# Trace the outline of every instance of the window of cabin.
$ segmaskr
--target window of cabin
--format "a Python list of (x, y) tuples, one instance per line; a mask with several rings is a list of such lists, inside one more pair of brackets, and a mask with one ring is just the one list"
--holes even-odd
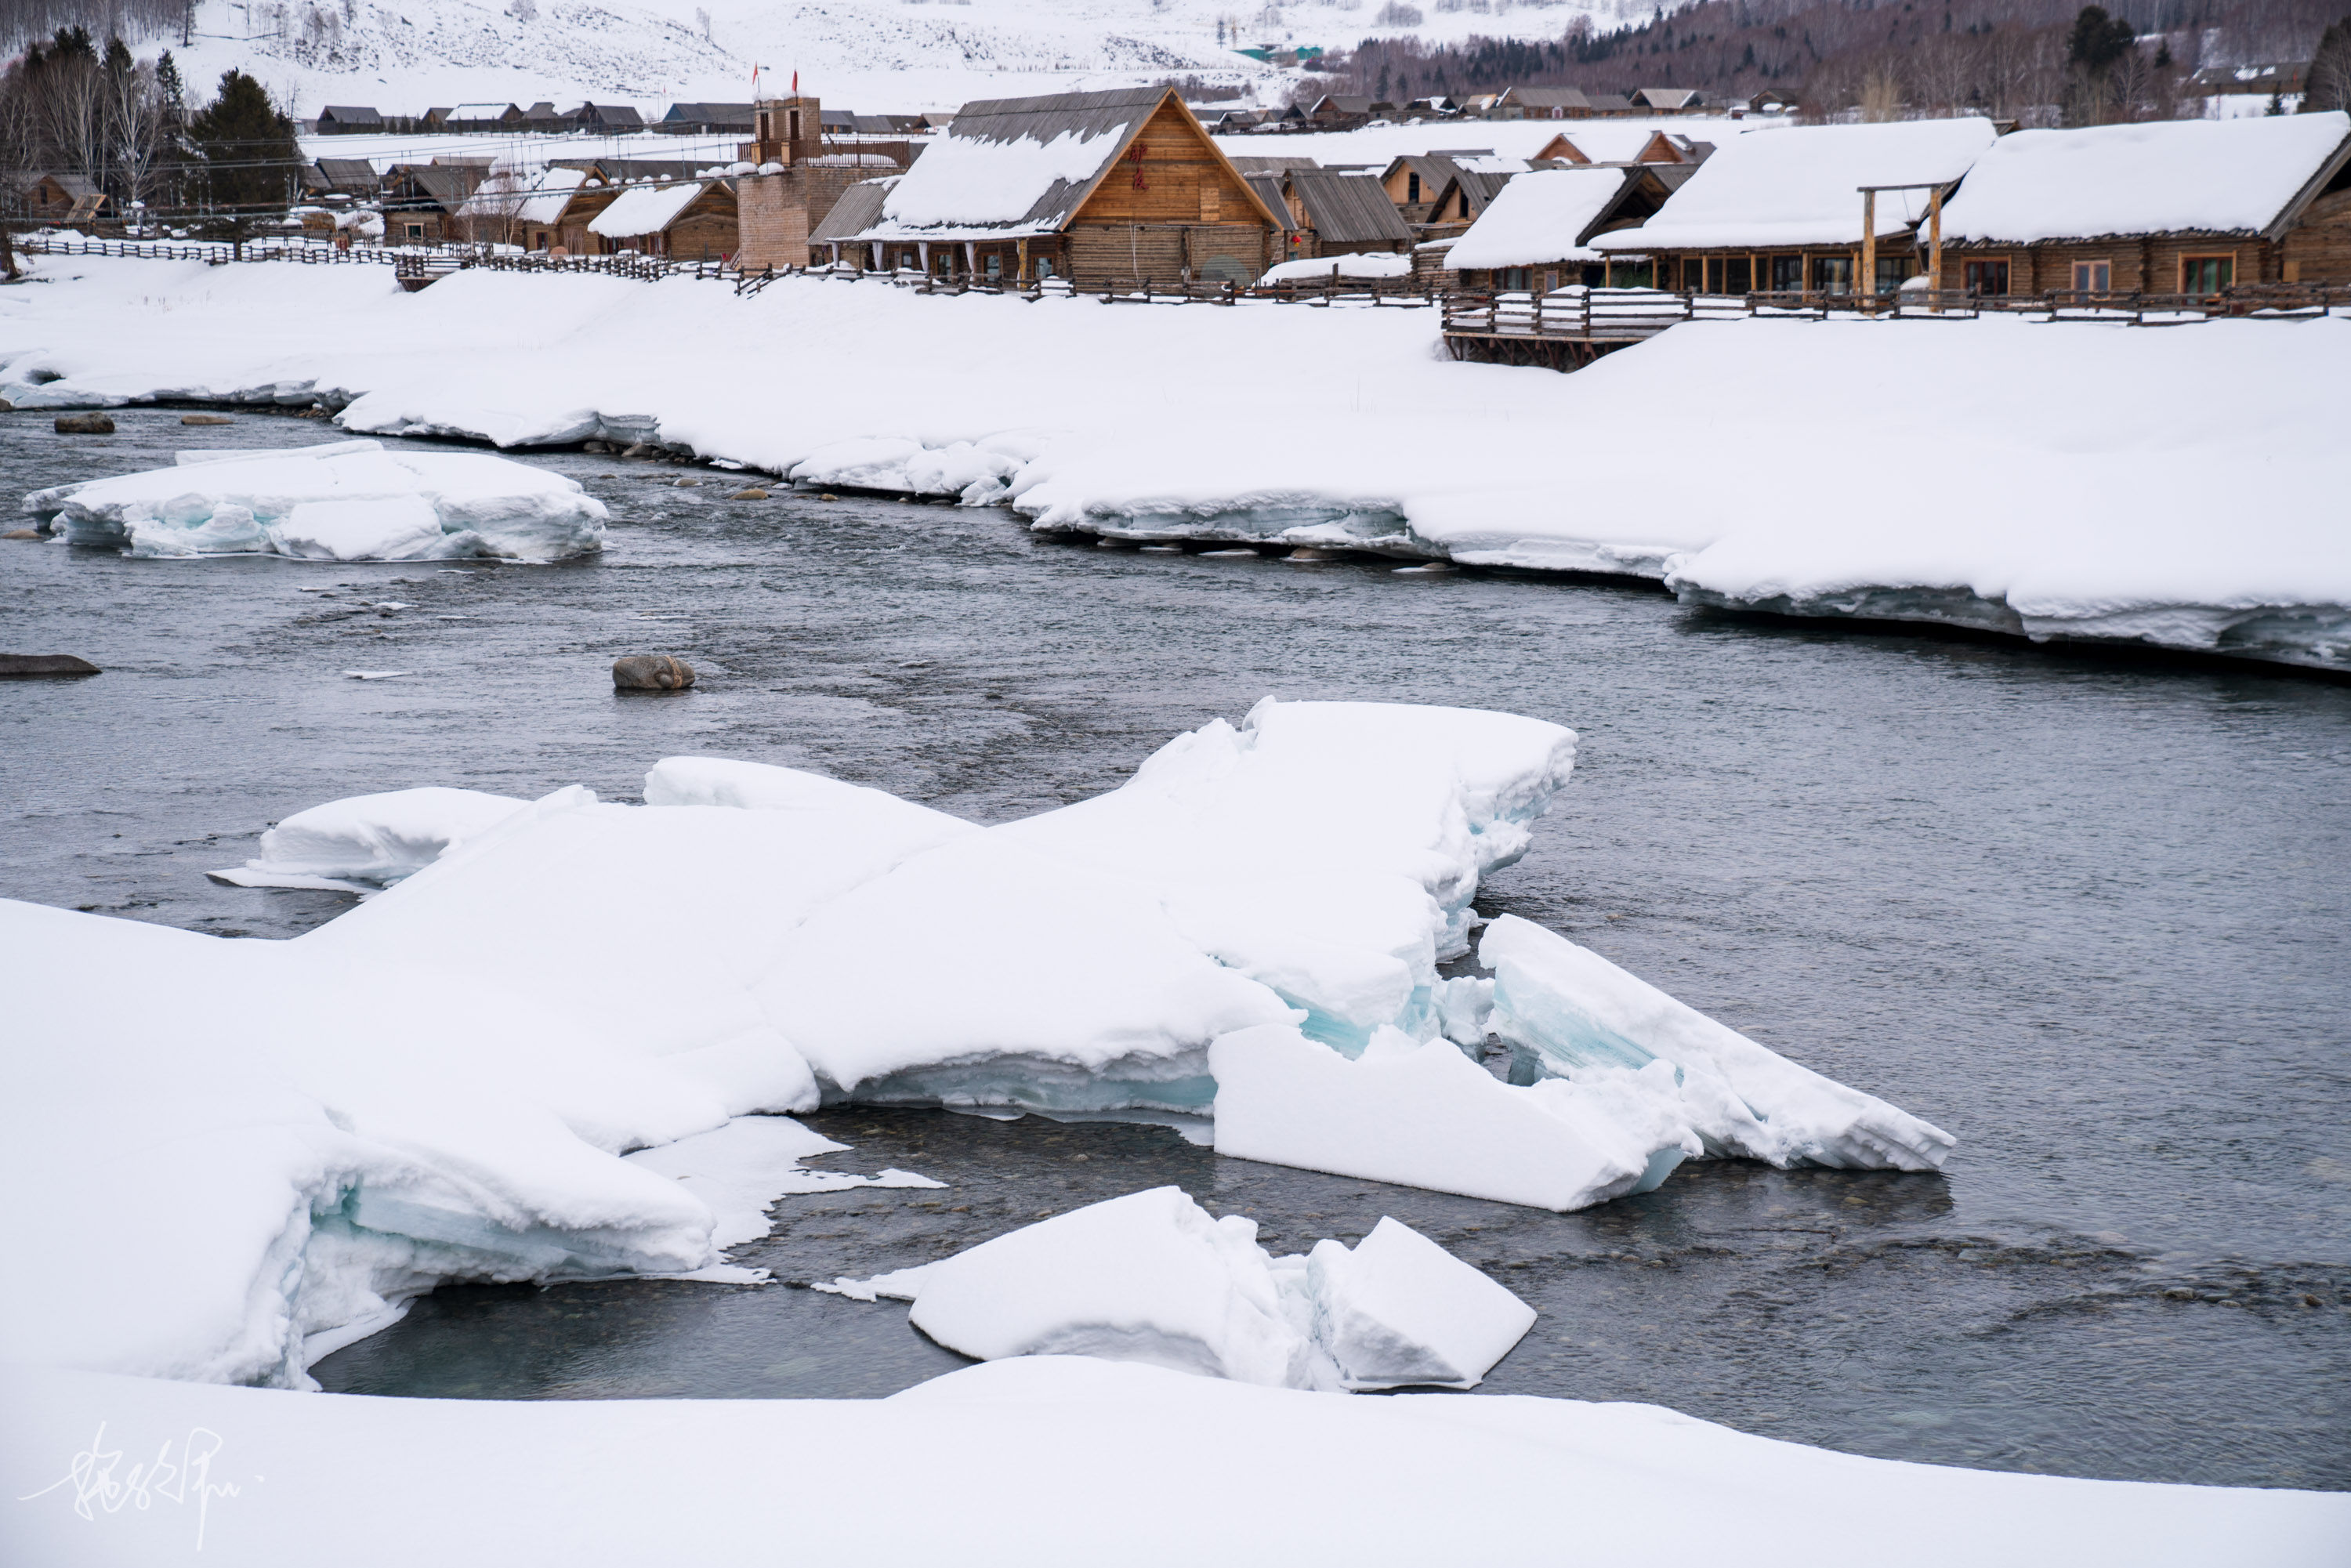
[(1912, 258), (1905, 256), (1890, 257), (1879, 256), (1876, 262), (1875, 291), (1880, 297), (1889, 297), (1897, 293), (1913, 270)]
[(1033, 268), (1035, 277), (1040, 281), (1055, 277), (1054, 263), (1051, 258), (1045, 256), (1039, 256), (1034, 259)]
[(1408, 173), (1406, 179), (1406, 199), (1408, 203), (1417, 204), (1421, 199), (1421, 181), (1418, 173)]
[(1801, 256), (1774, 256), (1770, 258), (1771, 291), (1777, 293), (1801, 293), (1804, 286), (1804, 258)]
[(1753, 291), (1752, 261), (1750, 256), (1729, 257), (1725, 262), (1723, 293), (1744, 295)]
[(1966, 291), (1973, 295), (1996, 297), (2006, 296), (2010, 291), (2010, 263), (2006, 258), (1980, 260), (1969, 260), (1964, 263), (1963, 280)]
[(1496, 276), (1498, 288), (1507, 291), (1527, 291), (1531, 285), (1531, 269), (1523, 267), (1498, 269)]
[(2233, 285), (2233, 255), (2221, 256), (2190, 256), (2181, 257), (2181, 293), (2199, 295), (2219, 293)]
[(1560, 286), (1560, 274), (1555, 270), (1546, 270), (1542, 275), (1542, 288), (1545, 293), (1556, 292)]
[(2077, 261), (2072, 264), (2072, 287), (2074, 291), (2104, 294), (2112, 291), (2112, 268), (2110, 260)]
[(1466, 220), (1470, 216), (1469, 206), (1469, 199), (1465, 190), (1458, 195), (1458, 214), (1460, 218)]
[(991, 253), (984, 258), (984, 268), (986, 277), (992, 282), (1000, 280), (1003, 269), (1003, 259), (1000, 255)]
[(933, 256), (934, 269), (936, 276), (942, 278), (953, 277), (955, 270), (955, 253), (950, 249), (942, 249)]
[(413, 240), (421, 240), (424, 237), (425, 226), (423, 223), (409, 223), (404, 225), (406, 238)]
[(1813, 259), (1813, 276), (1814, 290), (1832, 295), (1845, 295), (1853, 292), (1854, 277), (1854, 266), (1850, 256), (1819, 256)]

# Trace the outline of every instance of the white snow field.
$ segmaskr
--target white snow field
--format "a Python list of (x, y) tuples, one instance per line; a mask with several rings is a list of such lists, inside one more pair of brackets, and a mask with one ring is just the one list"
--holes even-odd
[[(24, 497), (22, 509), (75, 545), (117, 546), (132, 557), (183, 557), (260, 553), (335, 561), (488, 557), (549, 560), (600, 550), (607, 511), (575, 481), (538, 467), (486, 454), (386, 450), (379, 441), (360, 440), (277, 449), (181, 453), (176, 466), (45, 488)], [(19, 406), (44, 407), (37, 387)]]
[(1324, 1239), (1308, 1254), (1274, 1258), (1256, 1242), (1256, 1222), (1237, 1214), (1213, 1218), (1177, 1186), (1165, 1186), (1089, 1206), (1013, 1231), (935, 1263), (816, 1287), (868, 1301), (885, 1297), (912, 1302), (911, 1322), (935, 1341), (979, 1360), (1077, 1354), (1284, 1388), (1365, 1390), (1419, 1385), (1473, 1388), (1535, 1322), (1536, 1313), (1500, 1285), (1395, 1220), (1384, 1217), (1354, 1249)]
[[(628, 1273), (747, 1281), (720, 1250), (764, 1232), (763, 1206), (779, 1194), (842, 1185), (796, 1167), (820, 1145), (773, 1119), (832, 1099), (1088, 1113), (1207, 1112), (1218, 1099), (1217, 1060), (1238, 1061), (1232, 1153), (1563, 1209), (1633, 1190), (1698, 1153), (1912, 1169), (1938, 1163), (1950, 1141), (1896, 1110), (1804, 1071), (1530, 926), (1495, 982), (1437, 979), (1437, 961), (1465, 953), (1479, 879), (1517, 859), (1572, 766), (1573, 733), (1533, 719), (1464, 709), (1263, 701), (1237, 727), (1219, 719), (1168, 743), (1110, 795), (988, 829), (875, 791), (784, 768), (673, 758), (650, 771), (643, 807), (607, 804), (576, 785), (526, 805), (466, 791), (395, 791), (315, 807), (280, 824), (260, 864), (388, 887), (293, 941), (231, 939), (0, 901), (12, 1028), (0, 1037), (0, 1092), (21, 1132), (0, 1149), (0, 1190), (78, 1193), (79, 1202), (0, 1205), (0, 1248), (44, 1287), (0, 1295), (0, 1343), (85, 1369), (301, 1386), (315, 1359), (392, 1319), (441, 1280), (549, 1281)], [(1590, 1071), (1553, 1019), (1568, 997), (1658, 1055), (1632, 1088)], [(1479, 1043), (1493, 1019), (1541, 1043), (1553, 1082), (1507, 1089), (1437, 1037)], [(110, 1233), (88, 1216), (146, 1214), (169, 1191), (174, 1218), (133, 1280), (110, 1263)], [(1750, 1121), (1802, 1130), (1773, 1143)]]
[(1909, 1568), (2060, 1563), (2088, 1568), (2189, 1568), (2254, 1560), (2270, 1568), (2332, 1568), (2351, 1546), (2351, 1500), (2341, 1494), (2086, 1480), (1960, 1469), (1855, 1457), (1740, 1433), (1655, 1406), (1438, 1393), (1352, 1400), (1086, 1357), (1027, 1357), (972, 1366), (886, 1399), (455, 1401), (312, 1395), (0, 1366), (0, 1469), (11, 1488), (0, 1542), (12, 1562), (154, 1564), (217, 1560), (255, 1568), (406, 1568), (415, 1563), (559, 1563), (602, 1568), (674, 1561), (688, 1532), (785, 1543), (790, 1562), (1027, 1568), (1356, 1563), (1403, 1568), (1452, 1563), (1601, 1564), (1735, 1560), (1756, 1568), (1808, 1568), (1897, 1545)]
[[(1009, 502), (1036, 527), (1122, 537), (1348, 546), (1418, 558), (1660, 578), (1688, 601), (1796, 614), (1939, 621), (2038, 638), (2116, 639), (2339, 668), (2351, 664), (2351, 552), (2340, 525), (2334, 389), (2351, 375), (2351, 320), (2214, 320), (2158, 330), (2102, 323), (1750, 319), (1684, 325), (1573, 374), (1446, 361), (1432, 311), (1274, 305), (1106, 308), (1094, 300), (923, 297), (883, 284), (788, 278), (745, 300), (710, 283), (462, 273), (405, 296), (374, 268), (233, 266), (46, 257), (37, 285), (0, 291), (0, 398), (96, 406), (164, 396), (265, 404), (349, 402), (340, 423), (356, 433), (459, 434), (509, 446), (654, 435), (706, 455), (837, 485)], [(1234, 364), (1282, 364), (1283, 375), (1236, 396)], [(2185, 418), (2177, 387), (2227, 387)]]

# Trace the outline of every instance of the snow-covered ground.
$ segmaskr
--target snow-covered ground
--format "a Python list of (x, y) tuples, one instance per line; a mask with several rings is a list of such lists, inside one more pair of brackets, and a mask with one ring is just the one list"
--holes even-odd
[[(44, 258), (35, 283), (0, 292), (0, 393), (24, 408), (91, 406), (157, 398), (340, 404), (353, 434), (453, 434), (510, 446), (647, 437), (828, 485), (1009, 501), (1037, 526), (1121, 537), (1243, 539), (1662, 579), (1690, 601), (1792, 613), (1939, 621), (2037, 637), (2116, 638), (2341, 668), (2351, 659), (2351, 553), (2342, 537), (2335, 392), (2351, 368), (2351, 320), (2213, 320), (2158, 329), (2087, 323), (1748, 319), (1684, 325), (1575, 374), (1447, 361), (1433, 311), (1286, 306), (1111, 308), (1093, 300), (925, 297), (877, 282), (789, 278), (746, 300), (720, 284), (465, 272), (405, 296), (381, 269)], [(2225, 388), (2182, 419), (2179, 388)]]
[(1424, 1394), (1370, 1399), (1275, 1389), (1081, 1357), (1033, 1357), (977, 1365), (883, 1400), (447, 1401), (310, 1395), (0, 1368), (0, 1472), (10, 1487), (0, 1542), (11, 1562), (141, 1564), (219, 1560), (250, 1568), (559, 1562), (590, 1568), (676, 1561), (686, 1539), (774, 1543), (790, 1561), (898, 1565), (1238, 1564), (1709, 1562), (1789, 1568), (1891, 1552), (1914, 1568), (2057, 1562), (2089, 1568), (2200, 1568), (2227, 1561), (2299, 1568), (2341, 1563), (2351, 1546), (2351, 1501), (2339, 1494), (2097, 1481), (1967, 1470), (1853, 1457), (1743, 1434), (1648, 1405)]

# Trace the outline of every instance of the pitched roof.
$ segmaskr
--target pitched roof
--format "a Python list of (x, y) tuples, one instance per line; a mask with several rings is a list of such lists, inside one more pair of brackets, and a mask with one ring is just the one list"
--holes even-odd
[(2268, 233), (2291, 221), (2303, 204), (2351, 160), (2351, 113), (2331, 112), (2211, 120), (2171, 120), (2067, 131), (2019, 131), (1999, 140), (1980, 158), (1943, 212), (1946, 240), (2018, 243), (2173, 232)]
[(1502, 100), (1530, 108), (1554, 109), (1589, 109), (1593, 102), (1582, 90), (1570, 88), (1515, 87), (1506, 90), (1501, 96)]
[(1532, 172), (1510, 182), (1448, 252), (1449, 267), (1482, 269), (1520, 267), (1562, 261), (1600, 260), (1600, 253), (1586, 248), (1586, 242), (1611, 214), (1629, 186), (1642, 178), (1640, 171), (1621, 166), (1603, 168), (1583, 167)]
[(375, 108), (360, 106), (329, 106), (321, 108), (320, 118), (330, 117), (339, 122), (352, 123), (381, 122), (381, 117)]
[(666, 185), (646, 184), (629, 187), (587, 224), (590, 232), (613, 238), (631, 238), (664, 232), (712, 187), (702, 181)]
[(1700, 95), (1696, 89), (1664, 88), (1645, 88), (1636, 90), (1634, 97), (1652, 107), (1663, 110), (1677, 110), (1694, 106), (1700, 100)]
[(880, 221), (884, 200), (890, 188), (903, 176), (894, 176), (862, 182), (849, 186), (820, 221), (811, 227), (809, 236), (811, 244), (852, 241)]
[(350, 193), (373, 193), (379, 188), (381, 182), (371, 162), (368, 159), (322, 158), (316, 160), (317, 169), (330, 189)]
[(1291, 218), (1283, 189), (1283, 173), (1275, 172), (1244, 173), (1242, 178), (1259, 198), (1278, 219), (1280, 231), (1285, 234), (1296, 232), (1296, 226)]
[[(1639, 228), (1594, 236), (1598, 249), (1625, 251), (1850, 245), (1861, 240), (1863, 201), (1858, 186), (1957, 181), (1993, 142), (1996, 133), (1990, 120), (1971, 118), (1772, 130), (1737, 136), (1702, 162), (1660, 211)], [(1880, 235), (1902, 234), (1925, 214), (1927, 191), (1885, 192), (1876, 201), (1876, 225)]]
[(1229, 159), (1237, 172), (1246, 176), (1265, 173), (1279, 173), (1298, 169), (1309, 169), (1320, 167), (1316, 159), (1303, 156), (1233, 155)]
[(599, 105), (590, 102), (581, 105), (573, 117), (584, 123), (593, 123), (609, 126), (642, 126), (644, 122), (639, 110), (630, 105)]
[(403, 187), (453, 213), (458, 211), (481, 183), (488, 171), (478, 165), (436, 163), (430, 165), (411, 164), (395, 167), (392, 179), (396, 192)]
[[(737, 123), (747, 126), (753, 122), (754, 111), (751, 103), (715, 102), (673, 102), (663, 118), (664, 122)], [(829, 110), (825, 118), (829, 123), (832, 116)]]
[(1288, 177), (1290, 189), (1304, 210), (1304, 226), (1313, 230), (1322, 244), (1386, 244), (1410, 240), (1414, 235), (1386, 194), (1382, 181), (1369, 174), (1318, 170), (1292, 171)]
[(460, 214), (468, 218), (504, 217), (523, 225), (552, 225), (558, 222), (574, 196), (593, 178), (585, 171), (558, 167), (546, 169), (535, 176), (512, 170), (494, 171), (465, 202)]
[(483, 102), (457, 105), (449, 111), (449, 119), (455, 121), (496, 120), (520, 112), (513, 103)]

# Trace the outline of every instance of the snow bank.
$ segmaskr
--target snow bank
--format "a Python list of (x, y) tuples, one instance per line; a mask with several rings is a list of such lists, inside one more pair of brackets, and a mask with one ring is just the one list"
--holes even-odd
[(1216, 1149), (1223, 1155), (1565, 1212), (1656, 1186), (1685, 1156), (1699, 1152), (1698, 1141), (1659, 1102), (1671, 1096), (1670, 1068), (1662, 1096), (1627, 1097), (1556, 1079), (1520, 1088), (1501, 1083), (1446, 1040), (1419, 1045), (1398, 1034), (1353, 1061), (1288, 1028), (1239, 1030), (1215, 1042), (1209, 1061), (1217, 1082)]
[(366, 893), (414, 873), (464, 837), (487, 829), (528, 803), (520, 799), (469, 789), (429, 787), (349, 798), (296, 812), (262, 834), (259, 855), (241, 867), (211, 873), (215, 879), (247, 887), (336, 888)]
[[(312, 1396), (0, 1367), (0, 1462), (14, 1488), (6, 1532), (12, 1555), (27, 1562), (186, 1563), (201, 1526), (206, 1556), (256, 1568), (305, 1568), (327, 1556), (350, 1568), (402, 1568), (462, 1540), (466, 1559), (622, 1568), (676, 1557), (680, 1527), (723, 1500), (727, 1531), (746, 1540), (789, 1540), (795, 1558), (901, 1568), (1093, 1568), (1106, 1550), (1138, 1568), (1343, 1563), (1384, 1568), (1447, 1563), (1713, 1561), (1735, 1531), (1740, 1561), (1756, 1568), (1805, 1568), (1897, 1542), (1911, 1568), (2062, 1561), (2089, 1568), (2192, 1568), (2252, 1557), (2273, 1568), (2328, 1568), (2351, 1542), (2351, 1501), (2341, 1494), (2081, 1480), (1865, 1458), (1740, 1433), (1653, 1406), (1437, 1393), (1344, 1400), (1084, 1358), (1023, 1358), (967, 1368), (887, 1399), (455, 1401)], [(158, 1452), (194, 1472), (181, 1490), (152, 1485), (149, 1507), (115, 1507), (62, 1479), (76, 1464), (123, 1489)], [(1185, 1507), (1178, 1526), (1138, 1528), (1138, 1479)], [(920, 1507), (909, 1507), (906, 1471), (878, 1455), (952, 1455), (924, 1471)], [(1035, 1496), (1050, 1476), (1051, 1506), (1007, 1510), (1006, 1499)]]
[(574, 481), (547, 470), (482, 454), (387, 451), (376, 441), (356, 441), (259, 452), (201, 455), (201, 461), (136, 474), (47, 488), (26, 496), (21, 510), (47, 519), (73, 544), (117, 546), (136, 558), (266, 553), (332, 560), (450, 559), (475, 555), (544, 559), (593, 552), (601, 548), (606, 510)]
[(1805, 1069), (1698, 1012), (1566, 938), (1506, 915), (1488, 926), (1479, 943), (1479, 960), (1496, 975), (1491, 1026), (1498, 1035), (1534, 1053), (1542, 1070), (1586, 1089), (1657, 1106), (1695, 1134), (1709, 1154), (1758, 1159), (1783, 1167), (1799, 1165), (1919, 1171), (1938, 1168), (1957, 1140), (1928, 1123)]
[[(2225, 319), (2157, 332), (2121, 325), (1768, 319), (1688, 324), (1570, 376), (1446, 361), (1430, 312), (1247, 303), (1222, 309), (1104, 310), (1089, 299), (928, 297), (879, 285), (784, 278), (748, 300), (690, 282), (466, 271), (405, 296), (374, 270), (41, 258), (42, 287), (0, 299), (0, 394), (24, 407), (94, 406), (161, 397), (272, 403), (350, 401), (341, 422), (365, 433), (456, 434), (508, 445), (656, 438), (810, 482), (1008, 502), (1036, 528), (1134, 538), (1246, 539), (1664, 580), (1692, 602), (1801, 614), (1905, 617), (1987, 626), (2022, 636), (2128, 640), (2340, 668), (2351, 664), (2351, 557), (2331, 535), (2329, 390), (2351, 372), (2351, 322)], [(1836, 450), (1865, 493), (1899, 497), (1853, 523), (1820, 502), (1821, 406), (1848, 409)], [(1278, 399), (1232, 397), (1230, 363), (1265, 356), (1299, 368)], [(2226, 384), (2232, 393), (2183, 427), (2168, 388)], [(758, 369), (781, 354), (817, 372), (782, 384)], [(1147, 381), (1103, 381), (1106, 360), (1154, 365)], [(2240, 475), (2260, 472), (2266, 504), (2244, 508)], [(1737, 146), (1816, 134), (1782, 128)], [(1495, 439), (1522, 423), (1546, 440)]]
[(1510, 1293), (1399, 1222), (1385, 1218), (1353, 1253), (1337, 1240), (1321, 1240), (1308, 1256), (1274, 1259), (1256, 1244), (1256, 1223), (1238, 1214), (1215, 1218), (1172, 1185), (1095, 1204), (1010, 1232), (941, 1261), (870, 1280), (820, 1287), (870, 1301), (883, 1295), (912, 1301), (911, 1322), (941, 1344), (982, 1360), (1076, 1354), (1283, 1388), (1379, 1388), (1417, 1385), (1472, 1387), (1520, 1341), (1537, 1315)]
[(1268, 269), (1258, 280), (1260, 286), (1314, 281), (1333, 277), (1353, 278), (1389, 278), (1409, 277), (1413, 269), (1411, 256), (1384, 252), (1339, 255), (1280, 263)]

